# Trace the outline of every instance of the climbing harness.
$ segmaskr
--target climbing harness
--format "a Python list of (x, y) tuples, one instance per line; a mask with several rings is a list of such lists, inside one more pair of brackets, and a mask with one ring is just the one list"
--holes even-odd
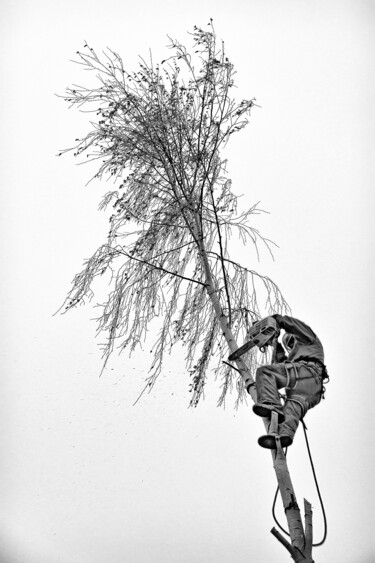
[[(303, 426), (306, 444), (309, 457), (314, 479), (315, 484), (321, 506), (324, 523), (324, 531), (323, 538), (320, 542), (311, 544), (314, 548), (322, 545), (325, 541), (327, 536), (328, 529), (327, 520), (326, 516), (325, 509), (318, 482), (312, 457), (308, 439), (306, 430), (307, 430), (306, 424), (302, 418), (301, 420), (302, 426)], [(277, 499), (279, 492), (279, 487), (277, 487), (273, 503), (272, 509), (272, 513), (274, 520), (277, 525), (281, 530), (283, 532), (290, 537), (290, 535), (281, 525), (278, 521), (275, 514), (275, 508)], [(288, 447), (285, 450), (285, 455), (286, 457)]]

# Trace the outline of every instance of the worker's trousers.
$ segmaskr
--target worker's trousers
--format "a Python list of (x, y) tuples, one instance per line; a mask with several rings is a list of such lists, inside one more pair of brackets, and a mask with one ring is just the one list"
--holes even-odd
[(256, 376), (256, 380), (257, 402), (281, 406), (279, 389), (285, 388), (286, 394), (286, 401), (283, 409), (285, 418), (284, 422), (279, 425), (279, 434), (289, 436), (293, 439), (300, 420), (304, 417), (307, 411), (315, 406), (320, 402), (323, 389), (323, 385), (321, 376), (322, 368), (313, 363), (303, 361), (299, 362), (274, 364), (262, 366), (257, 369)]

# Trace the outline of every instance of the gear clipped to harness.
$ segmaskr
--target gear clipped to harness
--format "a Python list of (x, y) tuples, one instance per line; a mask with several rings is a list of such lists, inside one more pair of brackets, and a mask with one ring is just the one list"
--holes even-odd
[(280, 330), (276, 321), (273, 317), (266, 317), (265, 319), (255, 322), (248, 332), (249, 340), (231, 354), (228, 358), (229, 361), (233, 361), (237, 359), (252, 348), (256, 346), (261, 349), (270, 344), (279, 336)]

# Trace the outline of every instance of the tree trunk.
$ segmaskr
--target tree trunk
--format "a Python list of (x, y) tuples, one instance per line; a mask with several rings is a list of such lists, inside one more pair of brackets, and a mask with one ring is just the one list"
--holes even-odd
[[(283, 503), (291, 540), (290, 544), (274, 527), (271, 532), (284, 546), (291, 555), (294, 561), (298, 563), (314, 563), (312, 556), (312, 512), (310, 503), (305, 500), (305, 531), (302, 523), (300, 511), (294, 491), (285, 456), (281, 447), (279, 439), (276, 439), (277, 445), (277, 450), (272, 450), (273, 464)], [(222, 309), (212, 276), (206, 253), (202, 242), (200, 249), (201, 260), (205, 273), (208, 294), (210, 298), (224, 336), (227, 342), (230, 352), (234, 352), (238, 347), (227, 319)], [(257, 402), (257, 396), (252, 375), (242, 358), (237, 358), (236, 366), (244, 381), (246, 388), (251, 385), (248, 391), (253, 401)], [(270, 425), (268, 419), (263, 419), (267, 432)], [(277, 413), (273, 419), (272, 424), (277, 426)]]
[(312, 557), (312, 512), (310, 503), (304, 499), (305, 515), (305, 531), (302, 522), (300, 512), (287, 465), (286, 458), (281, 447), (279, 439), (276, 439), (277, 445), (277, 450), (272, 450), (273, 463), (283, 503), (284, 509), (288, 524), (289, 532), (291, 540), (291, 544), (274, 528), (270, 531), (287, 549), (295, 562), (314, 563)]

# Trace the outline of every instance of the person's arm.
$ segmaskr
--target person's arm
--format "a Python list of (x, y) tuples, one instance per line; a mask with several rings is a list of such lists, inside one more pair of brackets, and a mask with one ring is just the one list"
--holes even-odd
[(283, 347), (280, 342), (277, 341), (275, 347), (275, 352), (273, 358), (273, 363), (280, 363), (284, 362), (287, 358)]
[(301, 321), (292, 317), (275, 314), (273, 317), (276, 321), (280, 329), (284, 329), (287, 333), (292, 334), (297, 337), (299, 342), (309, 344), (313, 343), (316, 339), (316, 335), (311, 328)]

